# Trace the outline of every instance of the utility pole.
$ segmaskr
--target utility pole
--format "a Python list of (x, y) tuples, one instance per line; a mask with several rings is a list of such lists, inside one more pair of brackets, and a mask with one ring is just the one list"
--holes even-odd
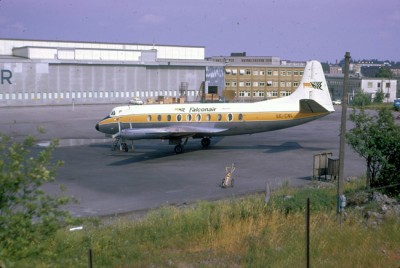
[(345, 57), (344, 75), (343, 94), (342, 110), (341, 119), (340, 137), (339, 158), (339, 174), (337, 192), (337, 212), (341, 221), (342, 211), (343, 209), (341, 203), (342, 199), (344, 199), (343, 193), (344, 191), (344, 157), (345, 145), (346, 123), (347, 115), (348, 93), (349, 70), (350, 52), (346, 52)]

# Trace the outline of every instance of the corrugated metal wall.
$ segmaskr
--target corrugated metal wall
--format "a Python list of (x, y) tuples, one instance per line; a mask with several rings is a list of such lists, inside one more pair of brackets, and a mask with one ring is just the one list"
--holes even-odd
[(129, 65), (60, 64), (25, 62), (23, 63), (0, 63), (0, 68), (5, 71), (0, 88), (0, 106), (39, 105), (85, 104), (106, 103), (127, 103), (131, 97), (152, 98), (159, 96), (179, 97), (179, 89), (182, 82), (187, 82), (190, 93), (188, 97), (189, 102), (196, 99), (195, 93), (205, 78), (205, 67), (196, 67)]

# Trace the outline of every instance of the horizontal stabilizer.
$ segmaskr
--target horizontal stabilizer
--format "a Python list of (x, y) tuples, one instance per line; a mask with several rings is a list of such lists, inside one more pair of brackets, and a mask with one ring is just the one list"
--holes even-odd
[(321, 113), (328, 112), (328, 110), (314, 100), (310, 99), (301, 99), (300, 102), (300, 113)]

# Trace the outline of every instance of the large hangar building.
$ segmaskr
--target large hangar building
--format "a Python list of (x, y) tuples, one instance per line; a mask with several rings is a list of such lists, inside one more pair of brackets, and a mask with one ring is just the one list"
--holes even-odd
[(79, 104), (126, 103), (132, 98), (138, 97), (144, 100), (165, 97), (172, 98), (185, 97), (186, 101), (194, 101), (199, 100), (199, 92), (208, 93), (209, 88), (221, 96), (224, 85), (224, 64), (205, 60), (205, 48), (200, 46), (184, 46), (162, 45), (73, 42), (5, 39), (0, 39), (0, 107), (13, 106), (56, 105)]

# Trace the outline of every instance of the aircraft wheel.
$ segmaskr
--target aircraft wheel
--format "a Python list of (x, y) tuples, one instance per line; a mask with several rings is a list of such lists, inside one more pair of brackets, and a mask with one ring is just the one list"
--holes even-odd
[(125, 143), (121, 143), (122, 150), (125, 152), (128, 152), (129, 150), (128, 145)]
[(202, 144), (203, 148), (206, 148), (210, 146), (211, 142), (212, 141), (208, 138), (203, 138), (201, 141), (201, 146)]
[(184, 146), (180, 144), (179, 144), (175, 146), (174, 150), (176, 154), (180, 154), (184, 152)]

